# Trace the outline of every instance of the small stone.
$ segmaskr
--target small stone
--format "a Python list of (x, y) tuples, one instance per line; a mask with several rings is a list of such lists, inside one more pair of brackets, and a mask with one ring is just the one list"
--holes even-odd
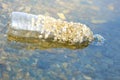
[(73, 53), (72, 53), (68, 55), (70, 56), (68, 57), (77, 58), (77, 54)]
[(30, 80), (30, 73), (28, 71), (25, 75), (25, 80)]
[(7, 70), (10, 71), (11, 71), (11, 67), (9, 66), (7, 66)]
[(92, 80), (92, 78), (88, 76), (84, 75), (83, 74), (84, 79), (87, 80)]
[(4, 60), (8, 57), (2, 56), (4, 57), (1, 57), (2, 60)]
[(76, 80), (74, 76), (72, 79), (72, 80)]
[(89, 64), (88, 63), (85, 67), (88, 69), (90, 69), (94, 71), (95, 71), (95, 68)]
[(8, 5), (4, 3), (2, 3), (2, 7), (3, 9), (7, 9), (8, 7)]
[(64, 15), (65, 14), (67, 14), (71, 11), (69, 10), (63, 10)]
[(109, 4), (108, 7), (109, 10), (113, 11), (114, 9), (114, 5), (113, 4)]
[(5, 80), (9, 80), (9, 78), (10, 78), (8, 73), (4, 72), (6, 73), (3, 73), (3, 79)]
[(64, 74), (60, 74), (59, 77), (61, 80), (68, 80), (66, 76)]
[(25, 10), (26, 12), (30, 12), (31, 8), (32, 7), (25, 7)]
[(67, 68), (68, 67), (68, 63), (65, 62), (62, 64), (64, 68)]
[(102, 56), (102, 54), (100, 53), (96, 53), (95, 56), (99, 58), (103, 57)]
[(92, 19), (91, 22), (95, 24), (100, 24), (108, 22), (105, 20), (98, 20)]
[(55, 67), (60, 68), (60, 65), (58, 64), (55, 65), (57, 66)]
[(99, 11), (101, 9), (97, 6), (91, 6), (91, 9), (94, 10)]
[(60, 19), (65, 20), (66, 18), (64, 14), (62, 13), (57, 13), (57, 15), (58, 15)]
[(18, 9), (19, 11), (24, 10), (24, 7), (19, 7)]

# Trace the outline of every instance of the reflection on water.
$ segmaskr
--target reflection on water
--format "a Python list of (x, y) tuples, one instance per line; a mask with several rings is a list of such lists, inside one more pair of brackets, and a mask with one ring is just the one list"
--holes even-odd
[[(14, 0), (0, 0), (0, 80), (120, 80), (120, 48), (120, 32), (119, 34), (120, 28), (120, 17), (119, 13), (120, 13), (119, 5), (120, 1), (108, 0), (99, 0), (101, 1), (95, 0), (47, 0)], [(35, 49), (25, 49), (25, 46), (20, 44), (15, 42), (7, 42), (7, 38), (6, 34), (7, 30), (6, 24), (7, 25), (9, 18), (9, 14), (13, 11), (20, 11), (35, 14), (40, 14), (52, 16), (56, 18), (66, 19), (68, 21), (79, 22), (87, 24), (91, 28), (94, 33), (95, 34), (99, 34), (103, 36), (106, 40), (104, 44), (100, 46), (90, 45), (82, 49), (73, 50), (65, 48), (50, 48), (42, 50), (38, 49), (34, 50)], [(58, 45), (57, 43), (53, 45)]]
[[(62, 48), (77, 49), (81, 49), (87, 47), (89, 44), (89, 42), (87, 41), (80, 44), (79, 43), (73, 44), (67, 43), (69, 42), (63, 43), (55, 41), (47, 41), (36, 38), (32, 38), (18, 37), (13, 35), (9, 35), (8, 33), (8, 40), (12, 42), (12, 41), (21, 42), (24, 44), (21, 46), (24, 46), (24, 48), (31, 49), (40, 49), (44, 50), (42, 49), (56, 48)], [(16, 47), (14, 45), (18, 43), (16, 43), (10, 46), (12, 46)], [(17, 46), (19, 46), (18, 44)]]

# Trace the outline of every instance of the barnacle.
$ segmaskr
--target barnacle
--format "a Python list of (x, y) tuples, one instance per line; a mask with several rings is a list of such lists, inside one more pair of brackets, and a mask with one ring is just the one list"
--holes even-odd
[[(90, 29), (89, 27), (88, 27), (84, 24), (72, 22), (68, 22), (60, 19), (56, 19), (52, 17), (48, 16), (40, 15), (35, 15), (19, 12), (13, 12), (12, 15), (12, 23), (10, 28), (18, 31), (18, 32), (16, 35), (15, 32), (14, 32), (11, 34), (20, 36), (25, 37), (31, 37), (48, 40), (51, 39), (49, 40), (61, 42), (63, 43), (64, 42), (72, 43), (70, 44), (82, 43), (86, 41), (91, 42), (93, 39), (93, 33)], [(10, 31), (8, 32), (12, 33)], [(25, 33), (22, 33), (23, 32)]]

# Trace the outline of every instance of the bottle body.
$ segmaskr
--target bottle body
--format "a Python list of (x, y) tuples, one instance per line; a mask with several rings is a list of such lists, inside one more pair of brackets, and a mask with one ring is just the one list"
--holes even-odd
[(89, 42), (93, 41), (93, 34), (91, 30), (86, 25), (79, 23), (70, 22), (59, 20), (61, 19), (57, 19), (47, 16), (40, 15), (36, 15), (20, 12), (13, 12), (11, 16), (11, 24), (9, 28), (8, 33), (9, 35), (13, 35), (19, 37), (23, 37), (30, 38), (28, 37), (35, 38), (36, 38), (44, 40), (57, 41), (63, 43), (67, 42), (72, 44), (81, 43), (85, 42), (85, 41)]

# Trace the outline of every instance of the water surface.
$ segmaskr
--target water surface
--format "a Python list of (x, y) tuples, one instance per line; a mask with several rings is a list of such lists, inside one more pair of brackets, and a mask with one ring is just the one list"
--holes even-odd
[[(120, 1), (118, 0), (99, 0), (101, 1), (95, 0), (43, 0), (0, 0), (0, 80), (120, 80), (120, 47), (120, 32), (119, 34), (120, 28), (120, 10), (119, 5)], [(35, 14), (41, 14), (63, 19), (63, 16), (58, 15), (60, 14), (64, 15), (64, 19), (68, 21), (79, 22), (83, 23), (89, 26), (94, 33), (95, 34), (100, 34), (106, 39), (103, 45), (98, 46), (94, 44), (90, 44), (90, 45), (82, 49), (73, 50), (68, 48), (60, 48), (38, 49), (30, 49), (28, 45), (27, 49), (25, 46), (14, 41), (12, 42), (8, 42), (7, 39), (7, 24), (9, 20), (9, 16), (12, 11), (18, 11), (30, 13)]]

